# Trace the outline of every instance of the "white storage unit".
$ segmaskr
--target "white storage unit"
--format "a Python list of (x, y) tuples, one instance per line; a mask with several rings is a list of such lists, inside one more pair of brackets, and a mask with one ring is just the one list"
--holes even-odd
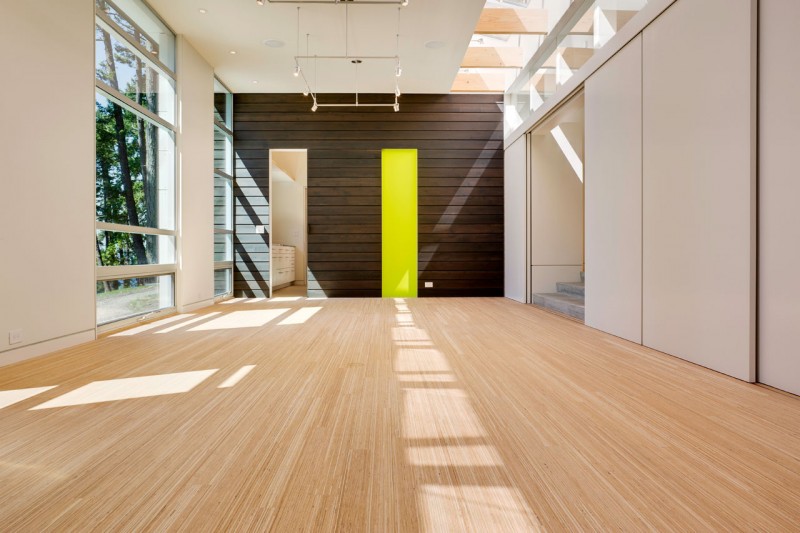
[(272, 287), (273, 291), (289, 285), (295, 280), (295, 246), (290, 246), (277, 244), (273, 244), (271, 256), (272, 264)]

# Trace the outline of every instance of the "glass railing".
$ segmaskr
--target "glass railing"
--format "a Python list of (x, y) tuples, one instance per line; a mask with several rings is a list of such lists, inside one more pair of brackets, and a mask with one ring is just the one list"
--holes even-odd
[(637, 13), (647, 4), (647, 0), (585, 0), (574, 2), (544, 42), (505, 93), (505, 135), (509, 134), (521, 125), (563, 85)]

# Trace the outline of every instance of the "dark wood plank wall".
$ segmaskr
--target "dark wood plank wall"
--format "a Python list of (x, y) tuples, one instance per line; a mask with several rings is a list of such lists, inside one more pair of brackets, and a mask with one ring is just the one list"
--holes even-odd
[[(308, 220), (309, 296), (352, 297), (381, 296), (381, 148), (415, 148), (419, 150), (419, 296), (500, 296), (503, 288), (503, 163), (501, 95), (402, 95), (398, 114), (390, 108), (322, 108), (312, 114), (310, 98), (289, 94), (236, 94), (234, 98), (235, 206), (236, 223), (234, 295), (239, 296), (268, 296), (269, 271), (268, 234), (255, 234), (256, 225), (269, 225), (268, 183), (269, 149), (308, 149)], [(320, 95), (319, 102), (352, 102), (353, 95)], [(361, 95), (360, 102), (390, 101), (387, 95)], [(424, 281), (434, 282), (434, 288), (424, 288)]]

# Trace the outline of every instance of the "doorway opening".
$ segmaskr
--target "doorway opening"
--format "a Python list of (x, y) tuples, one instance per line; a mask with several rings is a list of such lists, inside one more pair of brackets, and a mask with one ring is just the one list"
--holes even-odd
[(584, 96), (582, 90), (541, 122), (530, 134), (530, 178), (531, 204), (530, 249), (531, 254), (530, 281), (532, 303), (583, 321), (585, 304), (584, 263)]
[(270, 151), (269, 186), (269, 277), (270, 297), (306, 297), (308, 284), (307, 188), (308, 160), (306, 149), (276, 149)]

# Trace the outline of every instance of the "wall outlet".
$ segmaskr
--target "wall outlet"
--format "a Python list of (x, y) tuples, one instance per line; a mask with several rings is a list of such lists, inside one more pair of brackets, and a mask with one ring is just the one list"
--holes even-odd
[(16, 344), (22, 342), (22, 330), (20, 329), (9, 330), (9, 344)]
[(433, 288), (434, 285), (433, 282), (429, 281), (425, 281), (427, 282), (424, 282), (424, 287), (427, 288)]
[(265, 232), (265, 226), (263, 225), (256, 225), (255, 228), (255, 233), (258, 234), (264, 234)]

